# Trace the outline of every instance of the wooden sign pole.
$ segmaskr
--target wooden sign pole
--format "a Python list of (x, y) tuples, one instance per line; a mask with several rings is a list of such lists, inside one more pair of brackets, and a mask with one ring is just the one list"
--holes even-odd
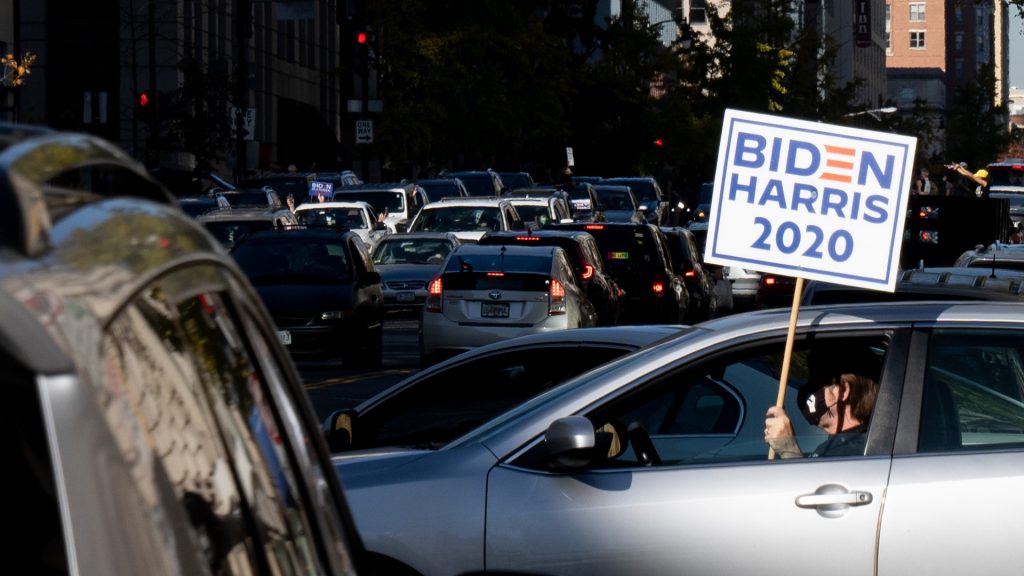
[[(795, 284), (790, 317), (778, 390), (776, 404), (777, 407), (782, 407), (784, 403), (785, 395), (789, 373), (797, 320), (799, 311), (799, 306), (802, 294), (804, 279), (797, 276)], [(775, 456), (774, 448), (769, 447), (768, 460), (773, 460)]]

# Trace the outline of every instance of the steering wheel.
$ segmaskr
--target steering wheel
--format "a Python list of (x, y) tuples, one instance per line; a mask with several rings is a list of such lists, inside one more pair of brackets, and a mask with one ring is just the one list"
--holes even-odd
[(639, 422), (635, 421), (628, 426), (627, 431), (630, 443), (639, 461), (642, 465), (647, 467), (661, 465), (662, 462), (648, 433)]

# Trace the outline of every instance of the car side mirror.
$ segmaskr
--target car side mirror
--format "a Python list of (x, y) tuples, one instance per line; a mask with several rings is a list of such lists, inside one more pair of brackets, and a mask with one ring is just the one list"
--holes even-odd
[(395, 230), (399, 233), (406, 232), (408, 227), (408, 222), (400, 222), (395, 224)]
[(567, 416), (556, 420), (549, 425), (544, 436), (545, 450), (544, 459), (551, 469), (560, 470), (578, 469), (587, 465), (594, 459), (596, 447), (596, 437), (594, 427), (590, 420), (582, 416)]
[(352, 408), (332, 412), (322, 423), (321, 427), (324, 433), (327, 444), (332, 453), (344, 451), (350, 449), (353, 445), (354, 431), (358, 417), (357, 412)]
[(373, 229), (378, 231), (383, 230), (387, 230), (387, 225), (382, 221), (376, 221), (373, 225)]
[(362, 281), (364, 285), (380, 284), (382, 280), (379, 272), (373, 271), (369, 271), (362, 274)]

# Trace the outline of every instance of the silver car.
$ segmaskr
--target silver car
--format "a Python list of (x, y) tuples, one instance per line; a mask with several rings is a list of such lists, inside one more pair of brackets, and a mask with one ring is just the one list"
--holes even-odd
[(595, 326), (597, 322), (596, 309), (577, 280), (575, 270), (563, 249), (555, 246), (485, 245), (462, 244), (449, 255), (438, 277), (431, 281), (420, 322), (419, 335), (422, 364), (429, 365), (444, 357), (503, 339), (532, 333)]
[(358, 538), (298, 373), (275, 337), (273, 323), (249, 282), (215, 239), (175, 206), (170, 195), (125, 153), (92, 135), (55, 133), (44, 128), (0, 124), (0, 200), (6, 207), (0, 232), (0, 362), (2, 372), (5, 482), (12, 496), (6, 510), (19, 524), (5, 535), (6, 561), (20, 574), (140, 575), (225, 574), (354, 574), (362, 561)]
[(808, 378), (808, 351), (822, 345), (862, 350), (876, 358), (878, 395), (859, 453), (769, 461), (764, 435), (766, 409), (775, 403), (791, 311), (783, 309), (740, 314), (708, 321), (672, 339), (604, 364), (536, 397), (437, 450), (401, 449), (356, 452), (334, 457), (366, 546), (385, 564), (421, 574), (454, 574), (486, 569), (552, 574), (718, 574), (841, 575), (1017, 573), (1024, 564), (1024, 513), (1024, 304), (928, 302), (802, 308), (798, 317), (784, 402), (806, 456), (825, 436), (799, 413), (798, 391)]
[(382, 279), (384, 304), (385, 310), (417, 310), (421, 309), (427, 297), (427, 286), (437, 275), (448, 254), (462, 242), (451, 232), (428, 232), (414, 233), (408, 232), (393, 234), (383, 239), (377, 244), (372, 253), (372, 260)]

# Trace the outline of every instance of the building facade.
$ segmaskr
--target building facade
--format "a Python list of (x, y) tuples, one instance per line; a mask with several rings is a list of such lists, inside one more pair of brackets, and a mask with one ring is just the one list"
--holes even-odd
[[(208, 164), (235, 174), (277, 169), (292, 163), (304, 168), (316, 165), (322, 168), (347, 167), (342, 141), (345, 132), (343, 95), (347, 91), (338, 72), (343, 55), (339, 41), (342, 33), (336, 0), (118, 0), (0, 0), (0, 11), (6, 2), (17, 2), (11, 21), (21, 49), (39, 55), (30, 81), (20, 88), (18, 112), (20, 121), (97, 134), (116, 142), (150, 167), (169, 166), (185, 169)], [(185, 138), (208, 152), (204, 158), (181, 152)]]

